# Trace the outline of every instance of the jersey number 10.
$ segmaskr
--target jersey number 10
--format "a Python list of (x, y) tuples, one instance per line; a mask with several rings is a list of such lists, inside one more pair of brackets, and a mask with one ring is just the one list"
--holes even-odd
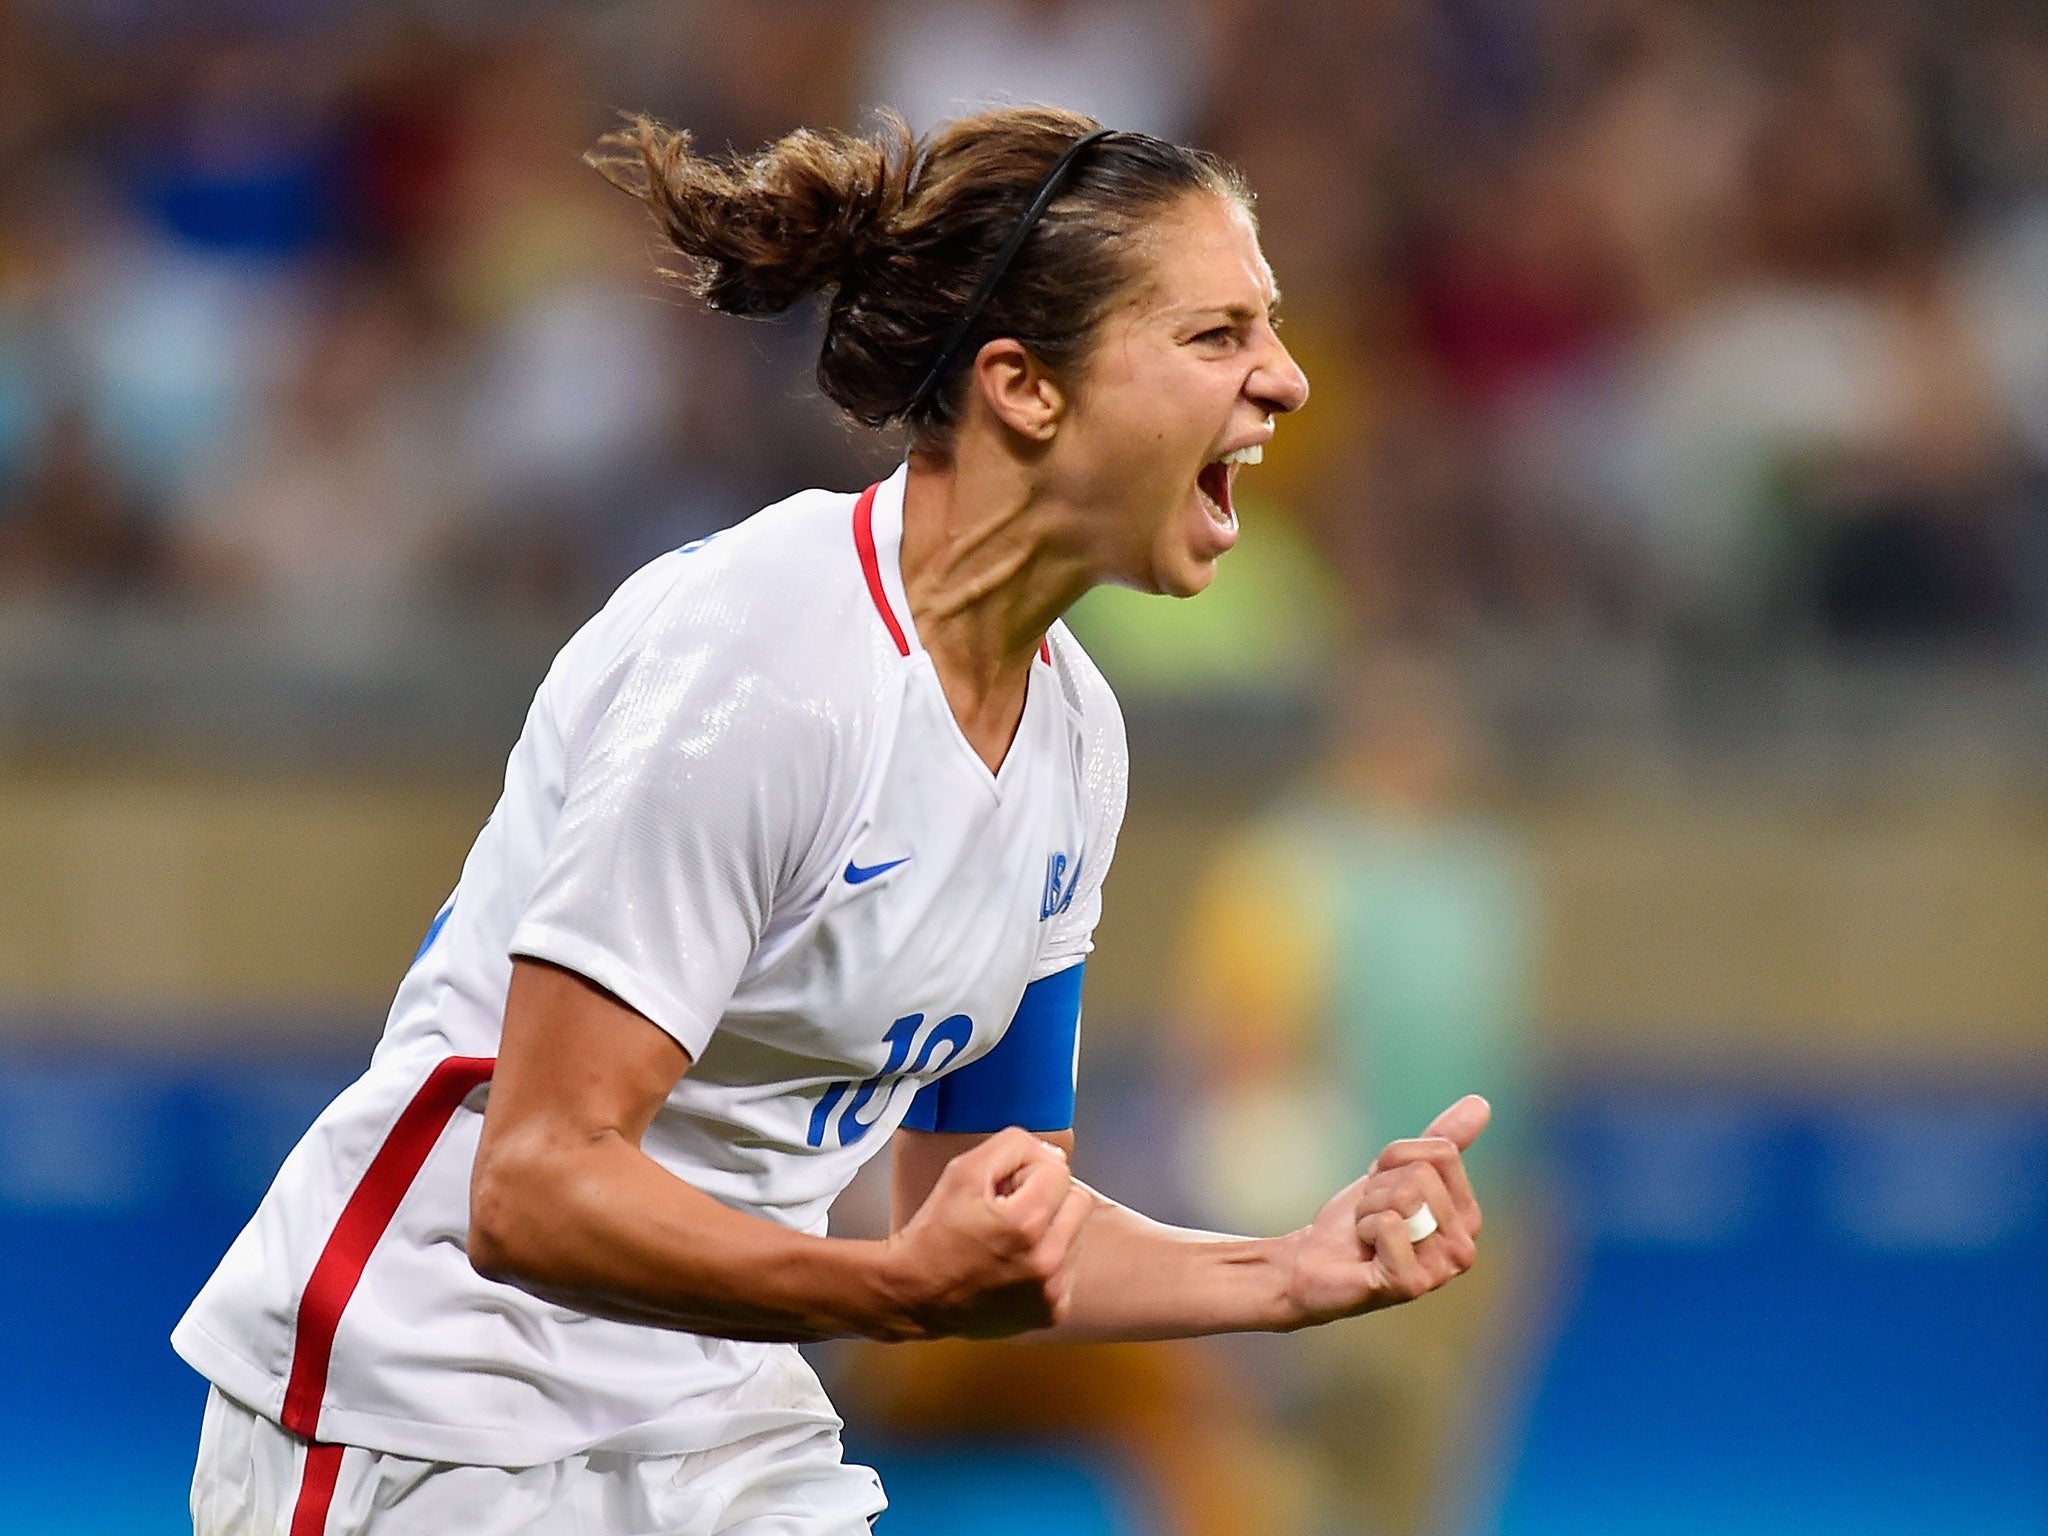
[[(949, 1015), (917, 1039), (926, 1016), (920, 1012), (898, 1018), (883, 1035), (891, 1050), (882, 1071), (862, 1082), (842, 1081), (830, 1084), (811, 1114), (806, 1142), (813, 1147), (822, 1146), (843, 1098), (851, 1091), (852, 1097), (837, 1115), (837, 1145), (846, 1146), (859, 1142), (886, 1111), (898, 1084), (906, 1077), (942, 1069), (963, 1051), (973, 1036), (973, 1020), (965, 1014)], [(863, 1118), (879, 1092), (881, 1101)], [(943, 1055), (933, 1059), (941, 1046), (948, 1047)], [(909, 1061), (914, 1044), (917, 1048), (916, 1060)]]

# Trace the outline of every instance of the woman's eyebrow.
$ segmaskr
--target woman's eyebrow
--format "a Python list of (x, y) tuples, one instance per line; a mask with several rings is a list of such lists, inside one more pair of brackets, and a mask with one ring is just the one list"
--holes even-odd
[[(1230, 303), (1194, 306), (1184, 312), (1187, 318), (1193, 319), (1211, 315), (1219, 315), (1236, 324), (1247, 324), (1261, 317), (1260, 311), (1254, 307), (1240, 303)], [(1276, 316), (1281, 302), (1279, 291), (1275, 289), (1264, 310), (1264, 317), (1270, 320)]]

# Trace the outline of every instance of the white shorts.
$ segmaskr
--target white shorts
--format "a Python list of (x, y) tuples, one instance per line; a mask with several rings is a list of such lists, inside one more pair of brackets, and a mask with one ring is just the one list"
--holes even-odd
[(310, 1444), (215, 1389), (207, 1400), (191, 1497), (195, 1536), (770, 1536), (865, 1536), (886, 1502), (874, 1471), (843, 1462), (837, 1431), (821, 1427), (774, 1431), (708, 1451), (660, 1456), (593, 1451), (544, 1465), (510, 1468), (427, 1462), (355, 1447)]

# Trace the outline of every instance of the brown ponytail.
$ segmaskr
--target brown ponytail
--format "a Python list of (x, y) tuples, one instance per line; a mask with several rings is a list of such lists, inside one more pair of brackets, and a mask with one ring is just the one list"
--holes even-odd
[(688, 131), (672, 131), (641, 115), (603, 139), (586, 162), (648, 207), (670, 245), (696, 263), (696, 271), (678, 275), (714, 309), (742, 315), (778, 314), (812, 293), (842, 283), (857, 254), (902, 212), (910, 182), (910, 142), (899, 121), (887, 138), (871, 139), (799, 129), (751, 158), (723, 165), (694, 153)]
[(800, 130), (749, 156), (720, 163), (694, 153), (688, 134), (639, 117), (604, 138), (588, 163), (649, 208), (669, 244), (690, 262), (678, 276), (713, 308), (743, 315), (777, 314), (815, 292), (831, 295), (817, 373), (822, 390), (855, 420), (873, 428), (904, 419), (919, 446), (940, 447), (958, 414), (963, 379), (982, 343), (1014, 336), (1054, 369), (1078, 373), (1100, 319), (1141, 274), (1130, 235), (1183, 198), (1199, 191), (1251, 204), (1238, 174), (1217, 158), (1140, 134), (1118, 132), (1090, 148), (1072, 171), (991, 298), (937, 388), (910, 411), (911, 397), (1048, 170), (1093, 121), (1055, 108), (1032, 107), (986, 111), (916, 140), (899, 117), (886, 113), (873, 137)]

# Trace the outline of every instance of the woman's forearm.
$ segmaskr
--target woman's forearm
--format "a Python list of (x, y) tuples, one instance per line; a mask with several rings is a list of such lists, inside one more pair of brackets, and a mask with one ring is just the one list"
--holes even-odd
[(922, 1336), (878, 1243), (813, 1237), (734, 1210), (666, 1171), (621, 1137), (610, 1134), (576, 1146), (500, 1146), (479, 1162), (473, 1187), (470, 1257), (480, 1273), (593, 1315), (727, 1338), (784, 1342), (851, 1336), (898, 1339)]
[(1081, 1342), (1156, 1340), (1229, 1332), (1287, 1330), (1305, 1321), (1289, 1296), (1291, 1238), (1249, 1239), (1177, 1228), (1153, 1220), (1096, 1193), (1097, 1206), (1081, 1233), (1074, 1260), (1074, 1281), (1070, 1311), (1058, 1325), (1026, 1336), (1034, 1340)]
[[(789, 1342), (851, 1336), (900, 1341), (931, 1336), (909, 1299), (915, 1278), (894, 1275), (884, 1243), (812, 1237), (739, 1212), (672, 1175), (621, 1138), (603, 1137), (572, 1150), (558, 1146), (523, 1157), (513, 1148), (478, 1166), (469, 1251), (479, 1271), (562, 1305), (607, 1318), (735, 1339)], [(1288, 1295), (1290, 1238), (1254, 1239), (1191, 1231), (1155, 1221), (1091, 1191), (1094, 1203), (1075, 1253), (1071, 1307), (1059, 1324), (1023, 1337), (1074, 1342), (1166, 1339), (1235, 1331), (1278, 1331), (1303, 1321)]]

